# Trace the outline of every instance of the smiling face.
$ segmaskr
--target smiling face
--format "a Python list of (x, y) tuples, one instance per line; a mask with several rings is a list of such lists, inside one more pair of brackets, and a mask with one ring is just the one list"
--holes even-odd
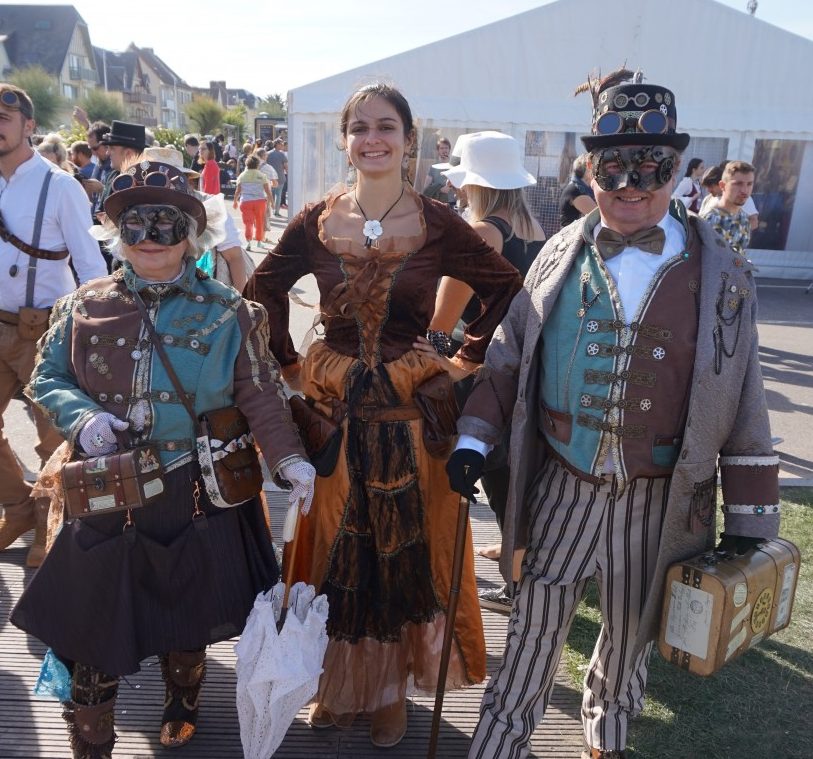
[(357, 105), (350, 114), (345, 135), (346, 148), (350, 161), (360, 174), (372, 177), (382, 177), (392, 173), (400, 177), (403, 158), (411, 143), (405, 132), (404, 124), (395, 107), (382, 97), (375, 97)]
[[(617, 189), (602, 189), (601, 183), (608, 187), (611, 183), (607, 181), (624, 173), (624, 167), (610, 158), (605, 158), (600, 165), (600, 170), (593, 162), (595, 156), (591, 156), (591, 168), (594, 174), (600, 174), (605, 178), (600, 184), (594, 177), (591, 184), (603, 223), (609, 228), (623, 235), (629, 235), (641, 230), (654, 226), (664, 217), (668, 210), (674, 183), (671, 172), (668, 180), (661, 184), (655, 179), (659, 166), (655, 160), (649, 159), (628, 168), (634, 168), (641, 180), (637, 185), (621, 182), (622, 186)], [(678, 154), (672, 171), (676, 171), (680, 162)]]
[(186, 218), (179, 209), (173, 206), (157, 206), (141, 205), (129, 208), (122, 215), (119, 222), (124, 258), (130, 262), (136, 274), (141, 278), (152, 281), (169, 281), (179, 274), (183, 257), (188, 247), (188, 227)]

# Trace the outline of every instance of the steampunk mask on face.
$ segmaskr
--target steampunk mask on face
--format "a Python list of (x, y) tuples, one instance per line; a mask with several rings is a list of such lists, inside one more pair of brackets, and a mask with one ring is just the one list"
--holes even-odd
[(170, 246), (178, 244), (189, 236), (189, 226), (186, 216), (176, 207), (169, 205), (137, 205), (129, 208), (121, 215), (119, 225), (122, 242), (129, 246), (134, 246), (145, 240), (152, 241), (161, 245)]
[(679, 154), (675, 149), (664, 146), (635, 146), (629, 147), (617, 146), (594, 151), (591, 155), (591, 161), (594, 179), (601, 189), (609, 192), (629, 187), (645, 191), (655, 191), (669, 182), (679, 161)]

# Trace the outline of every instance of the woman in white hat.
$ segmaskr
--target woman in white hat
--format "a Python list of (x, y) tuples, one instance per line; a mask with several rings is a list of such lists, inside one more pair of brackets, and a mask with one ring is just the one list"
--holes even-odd
[[(545, 233), (529, 211), (522, 188), (535, 185), (537, 180), (523, 167), (520, 145), (513, 137), (496, 131), (482, 131), (463, 135), (459, 139), (452, 154), (460, 156), (460, 164), (443, 172), (454, 188), (465, 190), (470, 211), (469, 222), (484, 241), (501, 254), (525, 276), (545, 240)], [(462, 328), (480, 314), (480, 303), (469, 286), (446, 276), (439, 286), (435, 315), (430, 326), (437, 347), (455, 331), (462, 318)], [(507, 448), (503, 444), (491, 452), (482, 480), (483, 487), (501, 528), (507, 495), (508, 479)], [(510, 589), (486, 590), (480, 593), (481, 606), (508, 613), (511, 605)], [(471, 379), (456, 384), (460, 405), (471, 390)], [(499, 559), (499, 545), (484, 547), (479, 553), (488, 558)], [(447, 360), (426, 341), (421, 341), (423, 351), (436, 354), (436, 359), (444, 364)]]

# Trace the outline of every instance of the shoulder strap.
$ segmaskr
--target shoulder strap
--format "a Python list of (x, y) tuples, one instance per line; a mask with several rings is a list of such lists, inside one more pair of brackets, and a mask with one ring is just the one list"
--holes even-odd
[[(45, 208), (49, 186), (54, 173), (49, 169), (46, 174), (42, 185), (38, 201), (34, 224), (32, 244), (32, 248), (38, 248), (41, 234)], [(34, 291), (38, 258), (34, 256), (29, 256), (29, 260), (26, 291), (26, 307), (32, 307), (34, 300)]]
[(511, 237), (512, 233), (511, 227), (508, 222), (501, 218), (496, 216), (487, 216), (482, 221), (489, 223), (500, 231), (502, 235), (504, 244)]
[(150, 318), (146, 307), (139, 293), (133, 290), (134, 299), (143, 321), (149, 333), (156, 351), (176, 391), (192, 421), (197, 437), (201, 435), (200, 423), (181, 383), (168, 357), (156, 330)]

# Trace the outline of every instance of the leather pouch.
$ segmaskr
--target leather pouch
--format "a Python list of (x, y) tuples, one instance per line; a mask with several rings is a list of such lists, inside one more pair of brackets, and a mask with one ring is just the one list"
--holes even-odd
[(39, 339), (48, 329), (50, 314), (50, 309), (40, 309), (29, 307), (21, 307), (18, 314), (19, 318), (17, 325), (18, 334), (21, 339), (35, 341)]
[(337, 406), (339, 420), (328, 417), (317, 410), (311, 400), (298, 395), (294, 395), (289, 398), (290, 406), (293, 418), (299, 430), (308, 457), (318, 476), (327, 477), (333, 473), (337, 462), (343, 435), (341, 416), (343, 416)]
[(457, 433), (456, 424), (461, 412), (454, 391), (454, 385), (447, 373), (443, 371), (425, 381), (415, 389), (414, 400), (423, 417), (423, 439), (427, 452), (435, 458), (446, 459), (451, 454)]
[(540, 410), (540, 419), (539, 423), (542, 432), (548, 437), (566, 445), (570, 443), (573, 425), (573, 416), (565, 412), (561, 412), (543, 405)]
[(109, 513), (135, 509), (150, 503), (164, 492), (163, 471), (157, 451), (152, 446), (141, 446), (132, 449), (67, 463), (62, 468), (62, 478), (65, 496), (66, 519), (87, 517), (101, 513)]
[(229, 508), (244, 503), (261, 492), (263, 481), (262, 471), (246, 417), (235, 405), (205, 412), (199, 416), (200, 432), (197, 442), (198, 457), (208, 497), (219, 508)]

